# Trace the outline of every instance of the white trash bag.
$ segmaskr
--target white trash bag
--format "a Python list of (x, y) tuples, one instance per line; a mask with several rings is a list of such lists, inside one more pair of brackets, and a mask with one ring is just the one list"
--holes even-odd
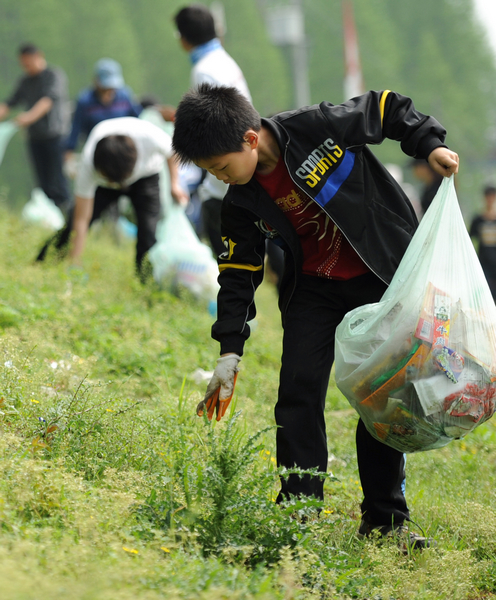
[(359, 414), (368, 430), (375, 438), (403, 452), (415, 452), (444, 446), (452, 440), (461, 438), (493, 415), (496, 401), (496, 307), (460, 211), (452, 178), (445, 179), (413, 238), (389, 287), (380, 302), (359, 307), (348, 313), (336, 330), (335, 383)]
[(19, 126), (15, 124), (15, 122), (11, 120), (0, 123), (0, 165), (2, 161), (7, 147), (11, 139), (15, 133), (19, 130)]
[(154, 279), (164, 288), (172, 290), (182, 287), (186, 288), (199, 299), (204, 300), (210, 303), (215, 301), (219, 287), (217, 282), (218, 272), (217, 261), (213, 258), (211, 249), (200, 241), (181, 206), (174, 204), (169, 209), (166, 216), (159, 224), (157, 228), (157, 242), (150, 250), (148, 255), (153, 268)]
[(61, 211), (46, 195), (40, 188), (33, 188), (30, 199), (24, 206), (22, 212), (22, 218), (29, 223), (40, 225), (53, 231), (60, 230), (65, 224), (65, 219)]

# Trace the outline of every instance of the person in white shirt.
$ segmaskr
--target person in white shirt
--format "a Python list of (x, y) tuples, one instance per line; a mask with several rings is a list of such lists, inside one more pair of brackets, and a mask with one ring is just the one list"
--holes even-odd
[[(225, 51), (216, 35), (214, 19), (207, 7), (200, 4), (192, 4), (183, 8), (176, 13), (174, 19), (180, 38), (182, 48), (189, 53), (192, 64), (191, 79), (191, 86), (194, 88), (204, 83), (220, 86), (236, 87), (251, 103), (251, 97), (246, 80), (240, 68), (231, 56)], [(214, 252), (218, 255), (225, 251), (220, 232), (220, 218), (221, 202), (228, 189), (226, 184), (208, 173), (197, 191), (202, 204), (202, 217), (204, 230), (208, 237)]]
[(73, 263), (78, 264), (85, 246), (88, 228), (110, 204), (117, 202), (121, 195), (128, 196), (136, 213), (137, 223), (136, 265), (138, 273), (142, 274), (143, 259), (146, 253), (156, 241), (155, 234), (157, 223), (160, 217), (159, 174), (166, 161), (170, 172), (171, 193), (176, 202), (183, 204), (187, 203), (187, 195), (179, 184), (178, 166), (173, 157), (170, 137), (166, 132), (149, 122), (133, 117), (123, 117), (103, 121), (94, 127), (83, 149), (80, 166), (75, 183), (75, 208), (72, 223), (73, 238), (71, 243), (70, 254)]

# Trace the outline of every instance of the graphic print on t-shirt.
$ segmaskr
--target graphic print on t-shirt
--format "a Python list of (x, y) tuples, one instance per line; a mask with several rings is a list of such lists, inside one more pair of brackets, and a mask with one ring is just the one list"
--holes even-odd
[(348, 279), (367, 272), (368, 268), (364, 264), (338, 228), (323, 209), (301, 190), (295, 186), (289, 174), (281, 157), (274, 171), (268, 175), (254, 175), (293, 225), (300, 239), (304, 257), (303, 272), (307, 274), (334, 279)]
[(304, 270), (309, 269), (320, 276), (329, 277), (339, 258), (342, 241), (342, 234), (326, 213), (310, 198), (302, 192), (292, 189), (288, 195), (277, 198), (275, 202), (291, 221), (299, 236), (304, 250), (305, 262)]

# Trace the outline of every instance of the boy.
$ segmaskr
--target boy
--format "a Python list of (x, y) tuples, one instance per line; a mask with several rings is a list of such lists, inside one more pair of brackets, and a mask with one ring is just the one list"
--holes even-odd
[(74, 234), (69, 255), (75, 264), (79, 262), (84, 249), (88, 229), (104, 210), (117, 201), (122, 194), (130, 197), (137, 219), (136, 270), (144, 282), (147, 274), (142, 270), (144, 255), (154, 245), (156, 228), (160, 215), (161, 207), (159, 185), (159, 174), (166, 161), (170, 172), (172, 197), (181, 204), (187, 203), (188, 197), (179, 184), (178, 166), (172, 155), (171, 138), (166, 132), (149, 122), (133, 117), (122, 117), (103, 121), (93, 128), (83, 149), (75, 184), (75, 203), (74, 214), (70, 223), (44, 246), (37, 259), (42, 261), (51, 243), (60, 251), (68, 243), (71, 228)]
[[(458, 171), (458, 156), (444, 145), (445, 131), (437, 121), (416, 111), (410, 99), (390, 91), (370, 92), (335, 107), (327, 102), (263, 119), (236, 89), (204, 85), (187, 93), (177, 108), (173, 146), (181, 161), (191, 161), (231, 185), (222, 205), (221, 224), (226, 250), (219, 258), (218, 318), (212, 329), (212, 336), (220, 342), (221, 354), (204, 400), (196, 410), (221, 419), (231, 398), (244, 343), (250, 333), (247, 322), (255, 317), (254, 294), (263, 277), (264, 243), (266, 236), (278, 240), (286, 252), (285, 271), (280, 291), (280, 306), (284, 331), (280, 384), (276, 408), (278, 466), (326, 471), (327, 457), (324, 402), (334, 355), (335, 328), (347, 312), (360, 305), (380, 301), (418, 225), (414, 210), (400, 187), (365, 144), (379, 144), (387, 137), (401, 141), (402, 149), (411, 156), (426, 158), (434, 169), (446, 177)], [(422, 549), (431, 541), (408, 531), (403, 524), (410, 518), (403, 490), (405, 461), (403, 454), (373, 439), (360, 420), (357, 429), (358, 464), (364, 496), (359, 535), (403, 533), (411, 546)], [(323, 480), (292, 475), (283, 480), (278, 500), (301, 494), (323, 499)]]

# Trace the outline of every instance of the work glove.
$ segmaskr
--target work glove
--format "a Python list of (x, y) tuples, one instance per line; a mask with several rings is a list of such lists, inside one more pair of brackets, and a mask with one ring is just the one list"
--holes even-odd
[(204, 399), (198, 405), (196, 410), (198, 416), (202, 416), (206, 408), (208, 419), (211, 421), (215, 410), (216, 414), (216, 420), (219, 421), (224, 415), (231, 401), (233, 394), (238, 372), (238, 364), (241, 359), (236, 353), (220, 357), (217, 361), (217, 365), (208, 385)]

